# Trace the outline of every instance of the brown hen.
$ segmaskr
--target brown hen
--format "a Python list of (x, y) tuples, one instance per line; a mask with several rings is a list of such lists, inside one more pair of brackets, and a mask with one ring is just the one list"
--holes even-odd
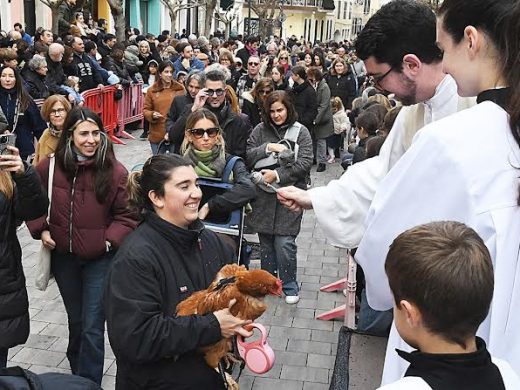
[[(196, 292), (176, 306), (177, 315), (182, 316), (196, 314), (202, 315), (223, 309), (228, 307), (231, 300), (236, 299), (235, 303), (230, 310), (231, 314), (243, 320), (254, 320), (262, 315), (267, 307), (263, 300), (266, 295), (274, 295), (281, 296), (282, 290), (282, 284), (280, 280), (264, 270), (248, 270), (243, 266), (235, 264), (230, 264), (224, 266), (217, 274), (214, 280), (207, 289)], [(220, 360), (227, 355), (230, 348), (229, 339), (223, 339), (213, 345), (201, 348), (204, 353), (207, 364), (211, 367), (216, 368)]]

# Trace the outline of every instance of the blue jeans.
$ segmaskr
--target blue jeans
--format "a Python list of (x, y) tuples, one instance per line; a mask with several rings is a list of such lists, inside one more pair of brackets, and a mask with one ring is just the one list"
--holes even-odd
[(290, 296), (297, 296), (299, 291), (298, 284), (296, 280), (297, 262), (297, 247), (295, 242), (296, 236), (287, 236), (263, 234), (259, 234), (261, 258), (261, 268), (282, 279), (282, 288), (285, 295)]
[(5, 349), (0, 348), (0, 369), (3, 368), (5, 368), (7, 363), (8, 349), (5, 348)]
[(101, 385), (104, 361), (104, 325), (105, 319), (102, 301), (105, 277), (109, 269), (113, 253), (108, 253), (100, 258), (93, 260), (84, 260), (72, 254), (60, 254), (53, 251), (51, 266), (67, 312), (69, 329), (69, 342), (67, 350), (67, 357), (69, 361), (72, 373), (92, 380)]
[(357, 330), (370, 334), (380, 336), (387, 336), (393, 320), (393, 312), (391, 309), (386, 311), (378, 311), (371, 308), (367, 302), (366, 289), (363, 289), (361, 295), (361, 302)]
[(160, 144), (158, 143), (151, 143), (150, 141), (150, 145), (153, 155), (156, 155), (158, 151), (159, 147)]

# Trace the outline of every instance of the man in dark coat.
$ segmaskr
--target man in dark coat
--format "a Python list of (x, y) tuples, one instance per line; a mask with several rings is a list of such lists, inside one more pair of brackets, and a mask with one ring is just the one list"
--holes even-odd
[(74, 51), (72, 64), (71, 64), (74, 71), (74, 75), (80, 78), (80, 92), (81, 92), (98, 87), (103, 87), (103, 79), (100, 73), (94, 68), (85, 51), (85, 47), (82, 39), (75, 36), (72, 46)]
[(223, 129), (223, 135), (226, 146), (226, 153), (241, 157), (245, 157), (246, 151), (246, 142), (250, 130), (240, 116), (232, 111), (230, 105), (227, 103), (225, 95), (226, 81), (226, 76), (219, 68), (206, 73), (206, 77), (205, 88), (200, 90), (196, 96), (193, 104), (186, 107), (183, 113), (170, 129), (168, 133), (170, 141), (176, 145), (182, 143), (186, 125), (186, 120), (190, 113), (200, 108), (205, 107), (214, 113), (218, 118), (220, 127)]
[(58, 94), (68, 96), (69, 101), (73, 102), (75, 98), (71, 95), (62, 87), (66, 83), (66, 78), (61, 61), (64, 53), (64, 47), (58, 43), (54, 43), (49, 46), (49, 50), (46, 56), (48, 70), (45, 79), (46, 84), (49, 88), (50, 94)]
[(67, 34), (71, 26), (72, 20), (73, 22), (74, 11), (76, 4), (76, 0), (65, 0), (60, 6), (58, 12), (58, 35), (63, 36)]
[(253, 55), (258, 56), (258, 47), (261, 39), (257, 36), (249, 36), (246, 40), (245, 45), (243, 48), (237, 51), (236, 56), (242, 60), (242, 63), (246, 68), (248, 63), (249, 57)]

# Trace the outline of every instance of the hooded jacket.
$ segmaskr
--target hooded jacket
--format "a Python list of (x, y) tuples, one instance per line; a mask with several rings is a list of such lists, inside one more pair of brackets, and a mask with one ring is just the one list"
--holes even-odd
[(118, 388), (127, 390), (144, 389), (224, 389), (219, 373), (208, 366), (197, 348), (213, 344), (221, 339), (220, 326), (214, 314), (184, 316), (180, 317), (175, 316), (177, 304), (196, 291), (207, 288), (221, 267), (234, 261), (234, 254), (214, 233), (205, 228), (199, 219), (188, 229), (182, 229), (162, 219), (155, 212), (147, 211), (142, 223), (128, 238), (115, 256), (113, 265), (107, 277), (104, 297), (108, 334), (118, 365)]
[(12, 199), (7, 199), (4, 194), (0, 192), (0, 323), (0, 349), (5, 349), (24, 343), (29, 335), (29, 319), (27, 291), (25, 285), (25, 278), (22, 265), (22, 251), (16, 234), (17, 221), (35, 219), (47, 212), (48, 202), (45, 193), (42, 189), (39, 177), (32, 167), (25, 165), (25, 173), (21, 176), (12, 175), (16, 186)]
[(315, 91), (308, 81), (305, 81), (299, 85), (295, 83), (290, 93), (293, 98), (295, 108), (298, 114), (298, 121), (306, 127), (312, 132), (313, 130), (313, 122), (316, 117), (318, 104), (317, 103), (317, 96)]

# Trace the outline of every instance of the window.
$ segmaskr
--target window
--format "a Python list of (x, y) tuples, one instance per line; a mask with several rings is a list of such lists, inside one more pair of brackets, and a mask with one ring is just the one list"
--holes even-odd
[(370, 13), (371, 1), (372, 0), (365, 0), (364, 3), (364, 14), (367, 15)]

